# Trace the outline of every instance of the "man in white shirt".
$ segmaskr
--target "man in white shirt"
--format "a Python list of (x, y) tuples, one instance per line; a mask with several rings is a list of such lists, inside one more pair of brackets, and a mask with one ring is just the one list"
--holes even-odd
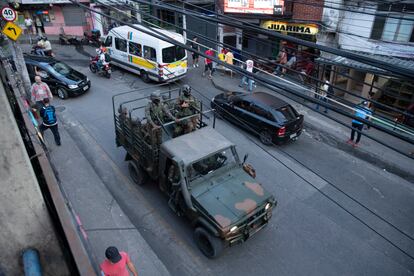
[(31, 34), (33, 33), (32, 26), (33, 22), (31, 18), (30, 17), (26, 17), (24, 21), (24, 22), (26, 29), (25, 28), (26, 34)]
[(50, 41), (46, 38), (48, 37), (43, 37), (43, 42), (44, 40), (43, 46), (45, 55), (50, 56), (52, 56), (52, 47)]
[[(246, 83), (248, 86), (248, 91), (251, 92), (252, 92), (253, 88), (253, 79), (248, 78), (247, 76), (243, 76), (240, 84), (239, 87), (243, 87)], [(245, 65), (247, 73), (248, 72), (253, 73), (254, 65), (254, 64), (253, 60), (249, 59), (247, 60)]]

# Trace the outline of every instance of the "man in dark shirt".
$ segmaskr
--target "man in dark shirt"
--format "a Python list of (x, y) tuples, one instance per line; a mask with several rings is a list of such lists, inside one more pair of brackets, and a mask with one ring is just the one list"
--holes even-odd
[(52, 132), (56, 143), (59, 147), (61, 145), (60, 136), (58, 131), (58, 127), (57, 120), (55, 112), (55, 107), (51, 105), (50, 106), (50, 102), (49, 98), (44, 98), (43, 101), (44, 106), (40, 109), (40, 115), (43, 121), (39, 128), (42, 135), (43, 136), (44, 131), (50, 128)]

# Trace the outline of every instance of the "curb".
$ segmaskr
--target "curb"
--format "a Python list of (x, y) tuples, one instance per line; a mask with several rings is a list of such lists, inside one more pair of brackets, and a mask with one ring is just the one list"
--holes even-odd
[[(113, 220), (115, 224), (120, 223), (120, 221), (127, 221), (127, 224), (134, 225), (122, 209), (119, 203), (107, 185), (107, 175), (102, 176), (96, 168), (99, 164), (94, 163), (93, 159), (91, 163), (90, 157), (84, 148), (85, 145), (92, 146), (90, 140), (93, 139), (88, 132), (76, 119), (66, 113), (61, 113), (58, 114), (61, 121), (61, 127), (71, 141), (83, 157), (90, 165), (100, 184), (100, 188), (101, 194), (108, 194), (115, 203), (111, 203), (111, 207), (116, 209), (113, 217), (108, 218), (102, 217), (103, 221), (108, 219)], [(138, 271), (140, 271), (140, 275), (170, 275), (168, 270), (148, 243), (141, 234), (138, 228), (134, 226), (122, 229), (124, 235), (132, 239), (124, 239), (126, 246), (131, 248), (136, 247), (135, 254), (139, 254), (140, 263), (136, 263)], [(101, 257), (103, 250), (95, 251), (104, 244), (96, 243), (98, 235), (102, 235), (101, 239), (106, 239), (111, 230), (115, 232), (120, 229), (110, 229), (96, 230), (87, 234), (89, 242), (94, 241), (91, 245), (93, 254), (97, 257)], [(113, 177), (121, 183), (123, 179), (119, 179), (118, 173), (114, 167), (116, 164), (111, 164), (111, 160), (102, 149), (100, 152), (96, 152), (97, 157), (104, 160), (115, 174)], [(77, 218), (79, 227), (83, 227), (78, 216)], [(71, 204), (77, 208), (75, 202)], [(82, 191), (87, 194), (87, 189)], [(70, 185), (64, 188), (65, 189), (70, 188)], [(151, 210), (146, 210), (146, 212), (151, 212)], [(100, 147), (98, 144), (94, 147)], [(81, 142), (77, 141), (82, 138)]]
[[(395, 164), (391, 163), (377, 155), (373, 153), (364, 150), (360, 148), (355, 148), (351, 147), (344, 141), (346, 138), (332, 134), (333, 133), (327, 131), (323, 128), (318, 126), (318, 125), (305, 120), (304, 125), (308, 128), (316, 132), (321, 133), (321, 140), (327, 144), (351, 155), (374, 165), (384, 170), (388, 171), (401, 177), (407, 180), (407, 181), (414, 182), (414, 172), (408, 171), (399, 167)], [(210, 80), (215, 88), (224, 92), (229, 92), (235, 90), (230, 90), (223, 87), (219, 85), (212, 79)]]

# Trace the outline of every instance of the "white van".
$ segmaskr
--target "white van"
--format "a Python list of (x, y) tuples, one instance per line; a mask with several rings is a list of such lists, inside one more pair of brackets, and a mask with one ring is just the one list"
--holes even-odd
[[(111, 63), (134, 73), (139, 74), (144, 82), (148, 82), (152, 80), (159, 82), (168, 82), (183, 78), (187, 72), (187, 56), (186, 51), (182, 47), (176, 46), (135, 29), (128, 26), (122, 26), (111, 29), (105, 39), (104, 44), (109, 51), (111, 59)], [(156, 30), (172, 38), (181, 43), (185, 44), (184, 37), (177, 33), (161, 29)], [(140, 25), (134, 25), (137, 29), (144, 30), (151, 32), (151, 30)]]

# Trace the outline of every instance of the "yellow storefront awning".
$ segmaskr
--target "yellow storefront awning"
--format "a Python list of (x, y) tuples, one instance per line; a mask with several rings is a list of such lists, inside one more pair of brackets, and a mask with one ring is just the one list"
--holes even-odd
[(291, 33), (295, 33), (312, 35), (316, 35), (318, 32), (318, 26), (315, 24), (307, 24), (295, 23), (278, 21), (274, 21), (268, 20), (270, 21), (263, 21), (261, 25), (261, 27), (266, 29), (268, 30), (284, 32)]

